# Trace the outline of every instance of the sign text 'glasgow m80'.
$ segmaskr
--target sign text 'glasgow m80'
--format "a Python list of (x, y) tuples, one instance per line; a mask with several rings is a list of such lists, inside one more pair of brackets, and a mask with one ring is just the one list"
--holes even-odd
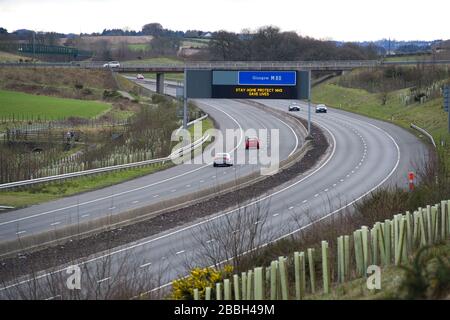
[(309, 75), (307, 71), (246, 71), (212, 70), (208, 71), (202, 70), (187, 70), (186, 78), (187, 80), (187, 98), (194, 98), (253, 99), (307, 99), (308, 95)]

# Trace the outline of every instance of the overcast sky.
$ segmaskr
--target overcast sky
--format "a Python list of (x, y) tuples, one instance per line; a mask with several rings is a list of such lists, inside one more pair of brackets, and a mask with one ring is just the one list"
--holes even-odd
[(278, 26), (284, 31), (295, 31), (301, 35), (324, 39), (352, 41), (371, 40), (386, 38), (401, 40), (429, 40), (450, 38), (450, 0), (370, 0), (247, 0), (0, 0), (0, 26), (12, 31), (22, 28), (40, 31), (56, 31), (66, 33), (82, 33), (100, 32), (105, 28), (128, 28), (132, 30), (140, 30), (145, 23), (158, 22), (166, 28), (176, 30), (194, 29), (208, 31), (216, 31), (221, 29), (238, 32), (245, 28), (253, 30), (261, 26), (272, 25)]

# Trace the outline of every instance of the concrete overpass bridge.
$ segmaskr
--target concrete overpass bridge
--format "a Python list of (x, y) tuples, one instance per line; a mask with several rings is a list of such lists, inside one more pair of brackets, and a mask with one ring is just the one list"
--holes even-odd
[[(137, 63), (121, 62), (119, 68), (111, 68), (112, 71), (122, 73), (156, 73), (157, 91), (163, 93), (164, 84), (164, 74), (169, 73), (184, 73), (186, 69), (209, 70), (263, 70), (267, 71), (274, 70), (299, 70), (303, 71), (307, 70), (314, 71), (337, 72), (341, 73), (358, 68), (386, 67), (390, 66), (427, 64), (428, 65), (450, 65), (450, 60), (422, 60), (400, 61), (366, 60), (338, 60), (334, 61), (227, 61), (205, 62), (190, 62), (175, 64), (158, 64), (141, 62)], [(35, 64), (21, 63), (0, 63), (0, 67), (5, 66), (28, 67), (76, 67), (90, 69), (103, 69), (106, 62), (99, 61), (97, 62), (48, 63), (39, 63)]]

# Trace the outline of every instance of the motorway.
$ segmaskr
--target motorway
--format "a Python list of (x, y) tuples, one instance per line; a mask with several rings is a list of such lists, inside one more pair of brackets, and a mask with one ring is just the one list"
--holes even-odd
[[(339, 212), (381, 186), (392, 185), (407, 186), (407, 172), (423, 162), (427, 152), (426, 147), (412, 134), (391, 124), (330, 108), (327, 114), (313, 114), (312, 120), (330, 136), (331, 144), (328, 154), (318, 166), (273, 190), (271, 194), (244, 205), (239, 209), (226, 212), (219, 212), (214, 216), (117, 248), (88, 257), (79, 264), (82, 270), (82, 284), (81, 297), (92, 299), (110, 297), (118, 284), (128, 288), (139, 282), (138, 292), (145, 292), (156, 286), (166, 285), (173, 279), (185, 275), (190, 267), (197, 265), (204, 266), (229, 258), (224, 249), (230, 244), (229, 239), (238, 239), (241, 244), (239, 248), (242, 252), (256, 244), (260, 245), (293, 233), (315, 221)], [(62, 299), (72, 298), (73, 291), (65, 289), (66, 270), (63, 266), (39, 273), (34, 281), (24, 277), (0, 289), (0, 298), (19, 298)], [(259, 126), (276, 127), (285, 131), (286, 139), (280, 139), (281, 143), (290, 147), (279, 147), (285, 157), (296, 146), (291, 131), (271, 116), (263, 121), (264, 113), (237, 101), (221, 100), (207, 100), (200, 106), (210, 113), (215, 109), (231, 114), (241, 126), (253, 126), (257, 121)], [(264, 100), (258, 101), (272, 108), (286, 111), (289, 101)], [(204, 169), (200, 169), (176, 184), (177, 189), (193, 183), (192, 179), (197, 179)], [(220, 111), (213, 116), (222, 124), (236, 128), (236, 122), (220, 116)], [(259, 228), (260, 237), (251, 244), (247, 241), (250, 231)], [(307, 117), (305, 104), (296, 115), (303, 118)], [(28, 290), (37, 283), (39, 290)], [(126, 198), (129, 205), (132, 198), (129, 194)], [(181, 165), (172, 170), (181, 170)]]
[[(216, 187), (224, 183), (259, 170), (259, 165), (237, 165), (230, 168), (214, 168), (209, 164), (185, 164), (106, 188), (69, 197), (58, 200), (0, 214), (0, 241), (14, 240), (21, 237), (66, 227), (67, 225), (116, 214), (124, 211), (143, 207), (185, 195)], [(245, 150), (245, 131), (249, 129), (267, 129), (278, 128), (280, 137), (284, 142), (279, 148), (280, 159), (285, 159), (297, 149), (303, 143), (304, 137), (298, 135), (290, 125), (268, 113), (262, 112), (245, 104), (234, 101), (224, 101), (207, 100), (199, 102), (199, 106), (214, 118), (223, 130), (228, 129), (237, 130), (237, 145), (228, 147), (228, 152), (235, 148), (233, 156), (239, 151)], [(216, 144), (211, 144), (206, 151), (213, 155)], [(256, 151), (248, 155), (252, 161), (256, 155)], [(263, 144), (270, 150), (270, 144)], [(197, 163), (195, 158), (192, 163)]]

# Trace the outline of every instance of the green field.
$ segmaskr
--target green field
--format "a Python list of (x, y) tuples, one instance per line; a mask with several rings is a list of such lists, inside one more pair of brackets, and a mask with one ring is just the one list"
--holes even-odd
[(111, 108), (110, 104), (94, 101), (59, 98), (39, 95), (35, 95), (12, 91), (0, 90), (0, 117), (10, 117), (14, 115), (14, 117), (26, 119), (40, 117), (47, 119), (59, 119), (71, 117), (91, 118), (105, 112)]
[(414, 61), (431, 60), (433, 56), (429, 55), (421, 54), (423, 55), (413, 55), (395, 56), (390, 56), (385, 58), (385, 61), (397, 62), (398, 61)]
[[(0, 62), (19, 62), (20, 60), (24, 61), (25, 60), (32, 60), (32, 58), (27, 57), (14, 54), (2, 51), (0, 51)], [(39, 60), (34, 60), (37, 61)]]
[(156, 58), (147, 58), (136, 60), (130, 60), (125, 62), (129, 63), (133, 63), (140, 64), (138, 63), (147, 64), (182, 64), (184, 63), (182, 60), (174, 58), (166, 57), (158, 57)]
[(128, 44), (128, 48), (133, 51), (144, 51), (149, 49), (149, 45), (147, 44)]

